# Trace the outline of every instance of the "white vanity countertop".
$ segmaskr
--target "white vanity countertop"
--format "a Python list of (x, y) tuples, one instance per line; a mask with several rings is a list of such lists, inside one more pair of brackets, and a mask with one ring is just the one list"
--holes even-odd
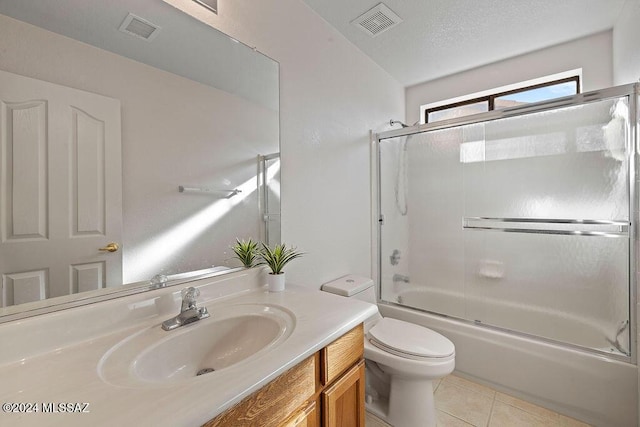
[[(114, 385), (103, 380), (99, 374), (99, 363), (107, 351), (130, 335), (148, 328), (159, 328), (162, 321), (176, 314), (167, 315), (164, 310), (147, 316), (123, 327), (121, 321), (112, 331), (93, 332), (93, 336), (73, 338), (69, 336), (81, 326), (84, 319), (74, 316), (74, 308), (63, 315), (69, 330), (61, 347), (30, 355), (22, 359), (0, 364), (0, 403), (25, 403), (38, 409), (37, 413), (12, 413), (0, 412), (0, 425), (23, 426), (112, 426), (116, 425), (183, 426), (200, 426), (316, 352), (377, 312), (377, 306), (289, 284), (283, 293), (270, 293), (260, 286), (242, 290), (236, 294), (219, 296), (201, 303), (213, 313), (216, 304), (260, 303), (281, 307), (293, 314), (296, 323), (290, 336), (279, 345), (260, 357), (233, 365), (219, 371), (172, 384), (129, 386)], [(88, 404), (86, 413), (42, 413), (42, 404)], [(0, 326), (0, 338), (3, 351), (12, 344), (6, 340), (13, 332), (3, 334), (3, 328), (12, 328), (9, 322)], [(146, 297), (134, 296), (119, 299), (130, 306), (143, 306)], [(170, 296), (180, 289), (168, 289), (153, 291), (158, 295)], [(77, 309), (80, 315), (89, 313), (91, 308)], [(48, 315), (44, 315), (37, 321), (42, 322)], [(106, 303), (117, 304), (117, 299)], [(73, 407), (82, 409), (83, 405)]]

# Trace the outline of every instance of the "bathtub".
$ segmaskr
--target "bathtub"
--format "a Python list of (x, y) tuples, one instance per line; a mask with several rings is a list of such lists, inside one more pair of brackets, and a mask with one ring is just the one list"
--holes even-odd
[(573, 345), (601, 351), (607, 355), (613, 355), (628, 361), (629, 347), (628, 321), (615, 325), (604, 325), (604, 322), (593, 317), (588, 317), (529, 304), (477, 295), (466, 295), (458, 291), (448, 289), (407, 286), (396, 287), (391, 300), (409, 308), (415, 308), (423, 311), (448, 315), (455, 318), (465, 318), (464, 306), (482, 307), (490, 317), (488, 325), (508, 325), (507, 329), (521, 332), (536, 337), (546, 337), (551, 331), (553, 340)]
[(472, 323), (432, 314), (390, 303), (380, 302), (379, 308), (382, 315), (422, 325), (443, 334), (456, 345), (456, 373), (501, 391), (596, 426), (609, 427), (638, 426), (638, 371), (636, 365), (610, 357), (499, 330), (476, 325)]

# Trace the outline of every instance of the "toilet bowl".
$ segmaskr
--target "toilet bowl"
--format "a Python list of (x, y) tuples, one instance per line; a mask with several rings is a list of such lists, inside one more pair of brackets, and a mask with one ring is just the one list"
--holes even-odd
[[(452, 342), (437, 332), (421, 326), (395, 319), (384, 318), (378, 314), (365, 322), (365, 334), (364, 353), (366, 364), (366, 409), (378, 417), (395, 427), (436, 427), (436, 414), (433, 396), (433, 380), (441, 378), (453, 372), (455, 365), (455, 348)], [(321, 290), (339, 295), (376, 303), (375, 293), (371, 279), (348, 275), (323, 285)]]

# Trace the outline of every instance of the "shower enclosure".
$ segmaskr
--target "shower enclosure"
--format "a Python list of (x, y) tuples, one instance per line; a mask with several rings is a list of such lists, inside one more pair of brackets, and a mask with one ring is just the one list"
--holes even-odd
[(383, 304), (398, 305), (453, 318), (475, 325), (602, 355), (625, 362), (635, 363), (635, 273), (637, 209), (635, 156), (637, 85), (628, 85), (554, 100), (377, 134), (379, 234), (379, 296)]

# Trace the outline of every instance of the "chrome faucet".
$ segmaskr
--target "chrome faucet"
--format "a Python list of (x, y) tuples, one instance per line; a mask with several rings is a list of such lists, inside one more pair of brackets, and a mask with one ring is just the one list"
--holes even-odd
[(196, 305), (196, 298), (200, 295), (200, 291), (196, 288), (192, 287), (188, 287), (181, 291), (182, 301), (180, 313), (176, 316), (163, 322), (162, 327), (165, 331), (169, 331), (205, 318), (210, 316), (206, 307), (198, 308)]

